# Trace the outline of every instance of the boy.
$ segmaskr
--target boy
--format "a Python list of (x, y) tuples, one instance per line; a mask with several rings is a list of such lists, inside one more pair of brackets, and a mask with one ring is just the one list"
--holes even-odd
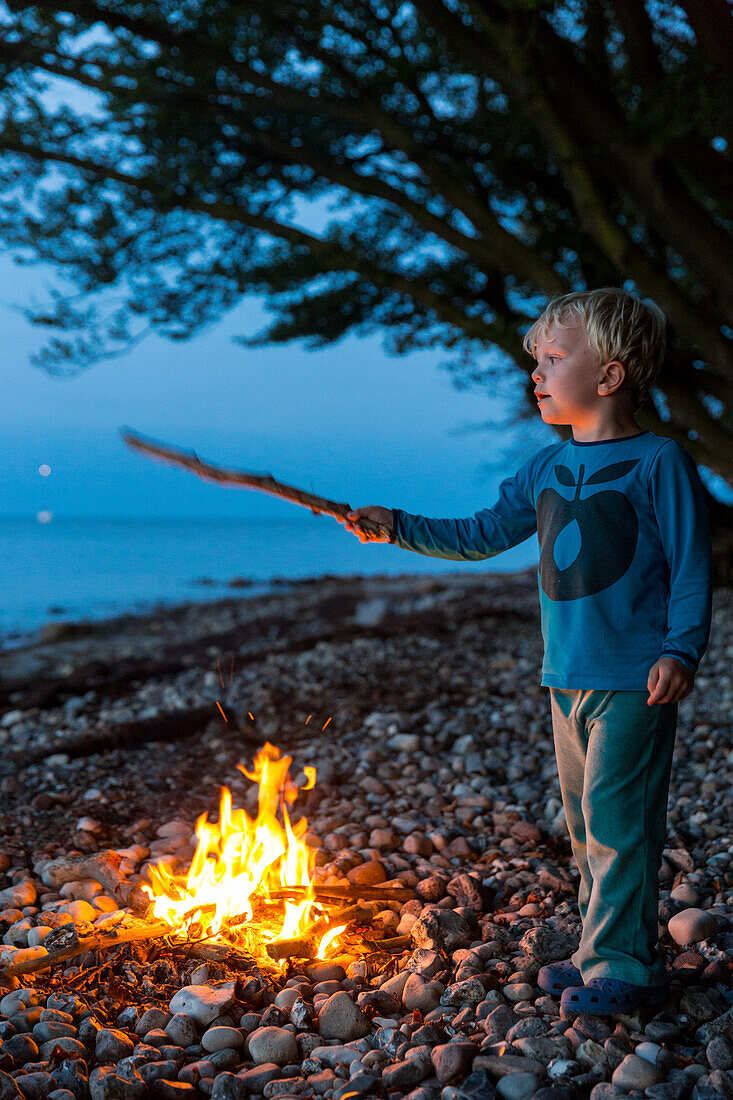
[[(664, 355), (664, 314), (652, 303), (646, 304), (613, 287), (553, 298), (526, 335), (525, 347), (537, 361), (532, 377), (542, 419), (549, 424), (571, 424), (573, 438), (544, 447), (500, 485), (497, 504), (466, 519), (433, 519), (379, 507), (356, 508), (343, 523), (363, 541), (388, 541), (415, 552), (458, 560), (486, 559), (521, 542), (537, 530), (541, 551), (538, 574), (544, 653), (541, 685), (549, 687), (554, 740), (563, 804), (572, 847), (581, 876), (578, 901), (583, 930), (579, 948), (570, 959), (540, 969), (539, 987), (561, 997), (561, 1008), (578, 1013), (611, 1014), (662, 1001), (668, 992), (667, 974), (658, 937), (658, 874), (666, 832), (666, 809), (679, 702), (689, 694), (709, 637), (712, 595), (712, 547), (702, 484), (692, 459), (679, 443), (640, 429), (633, 416), (646, 399)], [(388, 525), (392, 537), (374, 540), (358, 526), (360, 516)]]

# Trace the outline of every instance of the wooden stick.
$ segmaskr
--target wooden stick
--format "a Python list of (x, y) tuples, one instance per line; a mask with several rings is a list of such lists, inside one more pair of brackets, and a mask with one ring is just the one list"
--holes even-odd
[(380, 941), (374, 941), (375, 945), (377, 949), (392, 952), (400, 952), (412, 944), (410, 935), (401, 935), (396, 937), (386, 938)]
[(123, 859), (115, 850), (106, 850), (90, 856), (61, 857), (48, 863), (42, 873), (42, 880), (45, 884), (56, 888), (68, 882), (89, 879), (99, 882), (122, 906), (129, 907), (142, 914), (148, 911), (152, 901), (139, 883), (132, 883), (119, 871)]
[[(308, 508), (315, 514), (323, 514), (344, 520), (351, 509), (349, 504), (332, 501), (278, 481), (268, 474), (256, 474), (234, 469), (228, 469), (200, 460), (196, 454), (153, 441), (128, 428), (121, 428), (120, 433), (123, 441), (132, 448), (148, 456), (188, 469), (203, 479), (223, 485), (255, 489)], [(391, 528), (362, 517), (356, 525), (367, 534), (377, 538), (392, 538)]]
[(357, 905), (344, 909), (340, 912), (327, 917), (323, 917), (316, 921), (300, 936), (289, 939), (278, 940), (266, 945), (266, 952), (271, 959), (280, 959), (292, 957), (307, 958), (313, 958), (319, 942), (323, 935), (331, 929), (350, 922), (359, 923), (367, 923), (371, 920), (372, 914), (370, 910)]
[[(314, 899), (361, 900), (394, 901), (405, 902), (414, 899), (414, 891), (408, 887), (384, 888), (377, 886), (361, 886), (317, 885), (312, 888)], [(268, 899), (279, 900), (285, 898), (296, 898), (305, 897), (309, 887), (301, 886), (293, 886), (269, 892)]]
[(93, 926), (87, 923), (67, 924), (49, 933), (44, 943), (49, 945), (47, 955), (0, 968), (0, 977), (12, 977), (42, 971), (88, 951), (113, 947), (128, 942), (162, 938), (174, 931), (168, 923), (160, 921), (152, 924), (129, 917), (125, 924), (108, 931), (95, 931)]

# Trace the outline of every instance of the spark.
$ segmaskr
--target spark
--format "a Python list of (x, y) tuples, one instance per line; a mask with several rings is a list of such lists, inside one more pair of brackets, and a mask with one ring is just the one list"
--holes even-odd
[(254, 721), (254, 715), (250, 712), (248, 712), (248, 715), (251, 720)]
[(224, 690), (225, 686), (222, 674), (220, 662), (219, 658), (217, 658), (217, 667), (222, 688), (223, 688)]
[(305, 725), (307, 725), (311, 719), (312, 715), (310, 714), (309, 714), (305, 722)]
[(330, 716), (326, 721), (323, 727), (322, 726), (322, 731), (325, 730), (325, 729), (331, 721), (332, 719)]
[(216, 701), (216, 704), (225, 722), (228, 722), (228, 720), (219, 701)]

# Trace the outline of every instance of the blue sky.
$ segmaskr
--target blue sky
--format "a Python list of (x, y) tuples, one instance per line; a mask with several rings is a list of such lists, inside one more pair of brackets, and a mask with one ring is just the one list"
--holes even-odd
[[(45, 266), (16, 266), (7, 253), (0, 258), (0, 322), (2, 326), (5, 386), (0, 411), (0, 514), (31, 515), (44, 508), (58, 515), (183, 516), (228, 517), (294, 515), (295, 507), (257, 493), (207, 486), (190, 474), (147, 461), (123, 447), (117, 432), (123, 423), (156, 438), (196, 450), (203, 458), (262, 472), (353, 504), (384, 503), (428, 514), (467, 514), (486, 505), (502, 477), (514, 471), (520, 451), (557, 438), (538, 418), (518, 430), (462, 431), (468, 425), (502, 419), (509, 413), (513, 387), (510, 380), (502, 393), (456, 390), (449, 374), (438, 367), (446, 353), (422, 350), (398, 359), (383, 352), (381, 335), (348, 339), (322, 351), (307, 351), (302, 343), (248, 350), (232, 342), (232, 335), (258, 332), (270, 318), (257, 298), (247, 298), (217, 324), (184, 344), (152, 336), (121, 357), (101, 362), (73, 378), (56, 377), (30, 363), (30, 356), (48, 336), (12, 307), (46, 299), (50, 285), (59, 285), (55, 271)], [(52, 467), (48, 478), (38, 474), (42, 463)]]

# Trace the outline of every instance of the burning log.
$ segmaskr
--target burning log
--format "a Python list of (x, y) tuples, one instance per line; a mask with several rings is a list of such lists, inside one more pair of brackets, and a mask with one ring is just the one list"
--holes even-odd
[(124, 923), (112, 928), (96, 929), (86, 921), (64, 925), (48, 934), (44, 942), (49, 954), (0, 968), (0, 977), (15, 977), (45, 970), (89, 951), (115, 947), (128, 942), (159, 939), (171, 934), (171, 926), (165, 921), (151, 923), (129, 916)]
[[(257, 474), (231, 469), (226, 469), (210, 463), (202, 462), (194, 452), (187, 452), (146, 438), (130, 429), (125, 428), (120, 431), (123, 440), (128, 446), (149, 456), (190, 470), (203, 479), (224, 485), (256, 489), (308, 508), (315, 514), (324, 514), (339, 519), (345, 519), (352, 506), (345, 503), (335, 502), (306, 491), (281, 483), (268, 474)], [(358, 526), (369, 536), (391, 538), (391, 530), (385, 526), (361, 517)]]
[(347, 908), (338, 913), (323, 917), (316, 921), (299, 936), (288, 939), (276, 940), (266, 945), (267, 955), (274, 960), (289, 958), (315, 958), (320, 941), (327, 932), (350, 922), (365, 924), (371, 922), (372, 910), (356, 905)]
[(386, 902), (397, 901), (402, 903), (414, 899), (414, 891), (407, 887), (398, 887), (362, 886), (319, 885), (311, 887), (312, 895), (308, 895), (309, 887), (303, 886), (292, 886), (277, 890), (272, 890), (268, 895), (271, 900), (277, 900), (289, 898), (298, 899), (303, 899), (307, 896), (311, 896), (316, 900), (382, 901)]
[(140, 884), (131, 882), (120, 870), (123, 858), (112, 849), (89, 856), (61, 857), (48, 863), (42, 873), (42, 879), (45, 884), (56, 888), (68, 882), (85, 879), (89, 879), (99, 882), (114, 898), (123, 907), (128, 907), (141, 914), (146, 913), (150, 906), (150, 898)]

